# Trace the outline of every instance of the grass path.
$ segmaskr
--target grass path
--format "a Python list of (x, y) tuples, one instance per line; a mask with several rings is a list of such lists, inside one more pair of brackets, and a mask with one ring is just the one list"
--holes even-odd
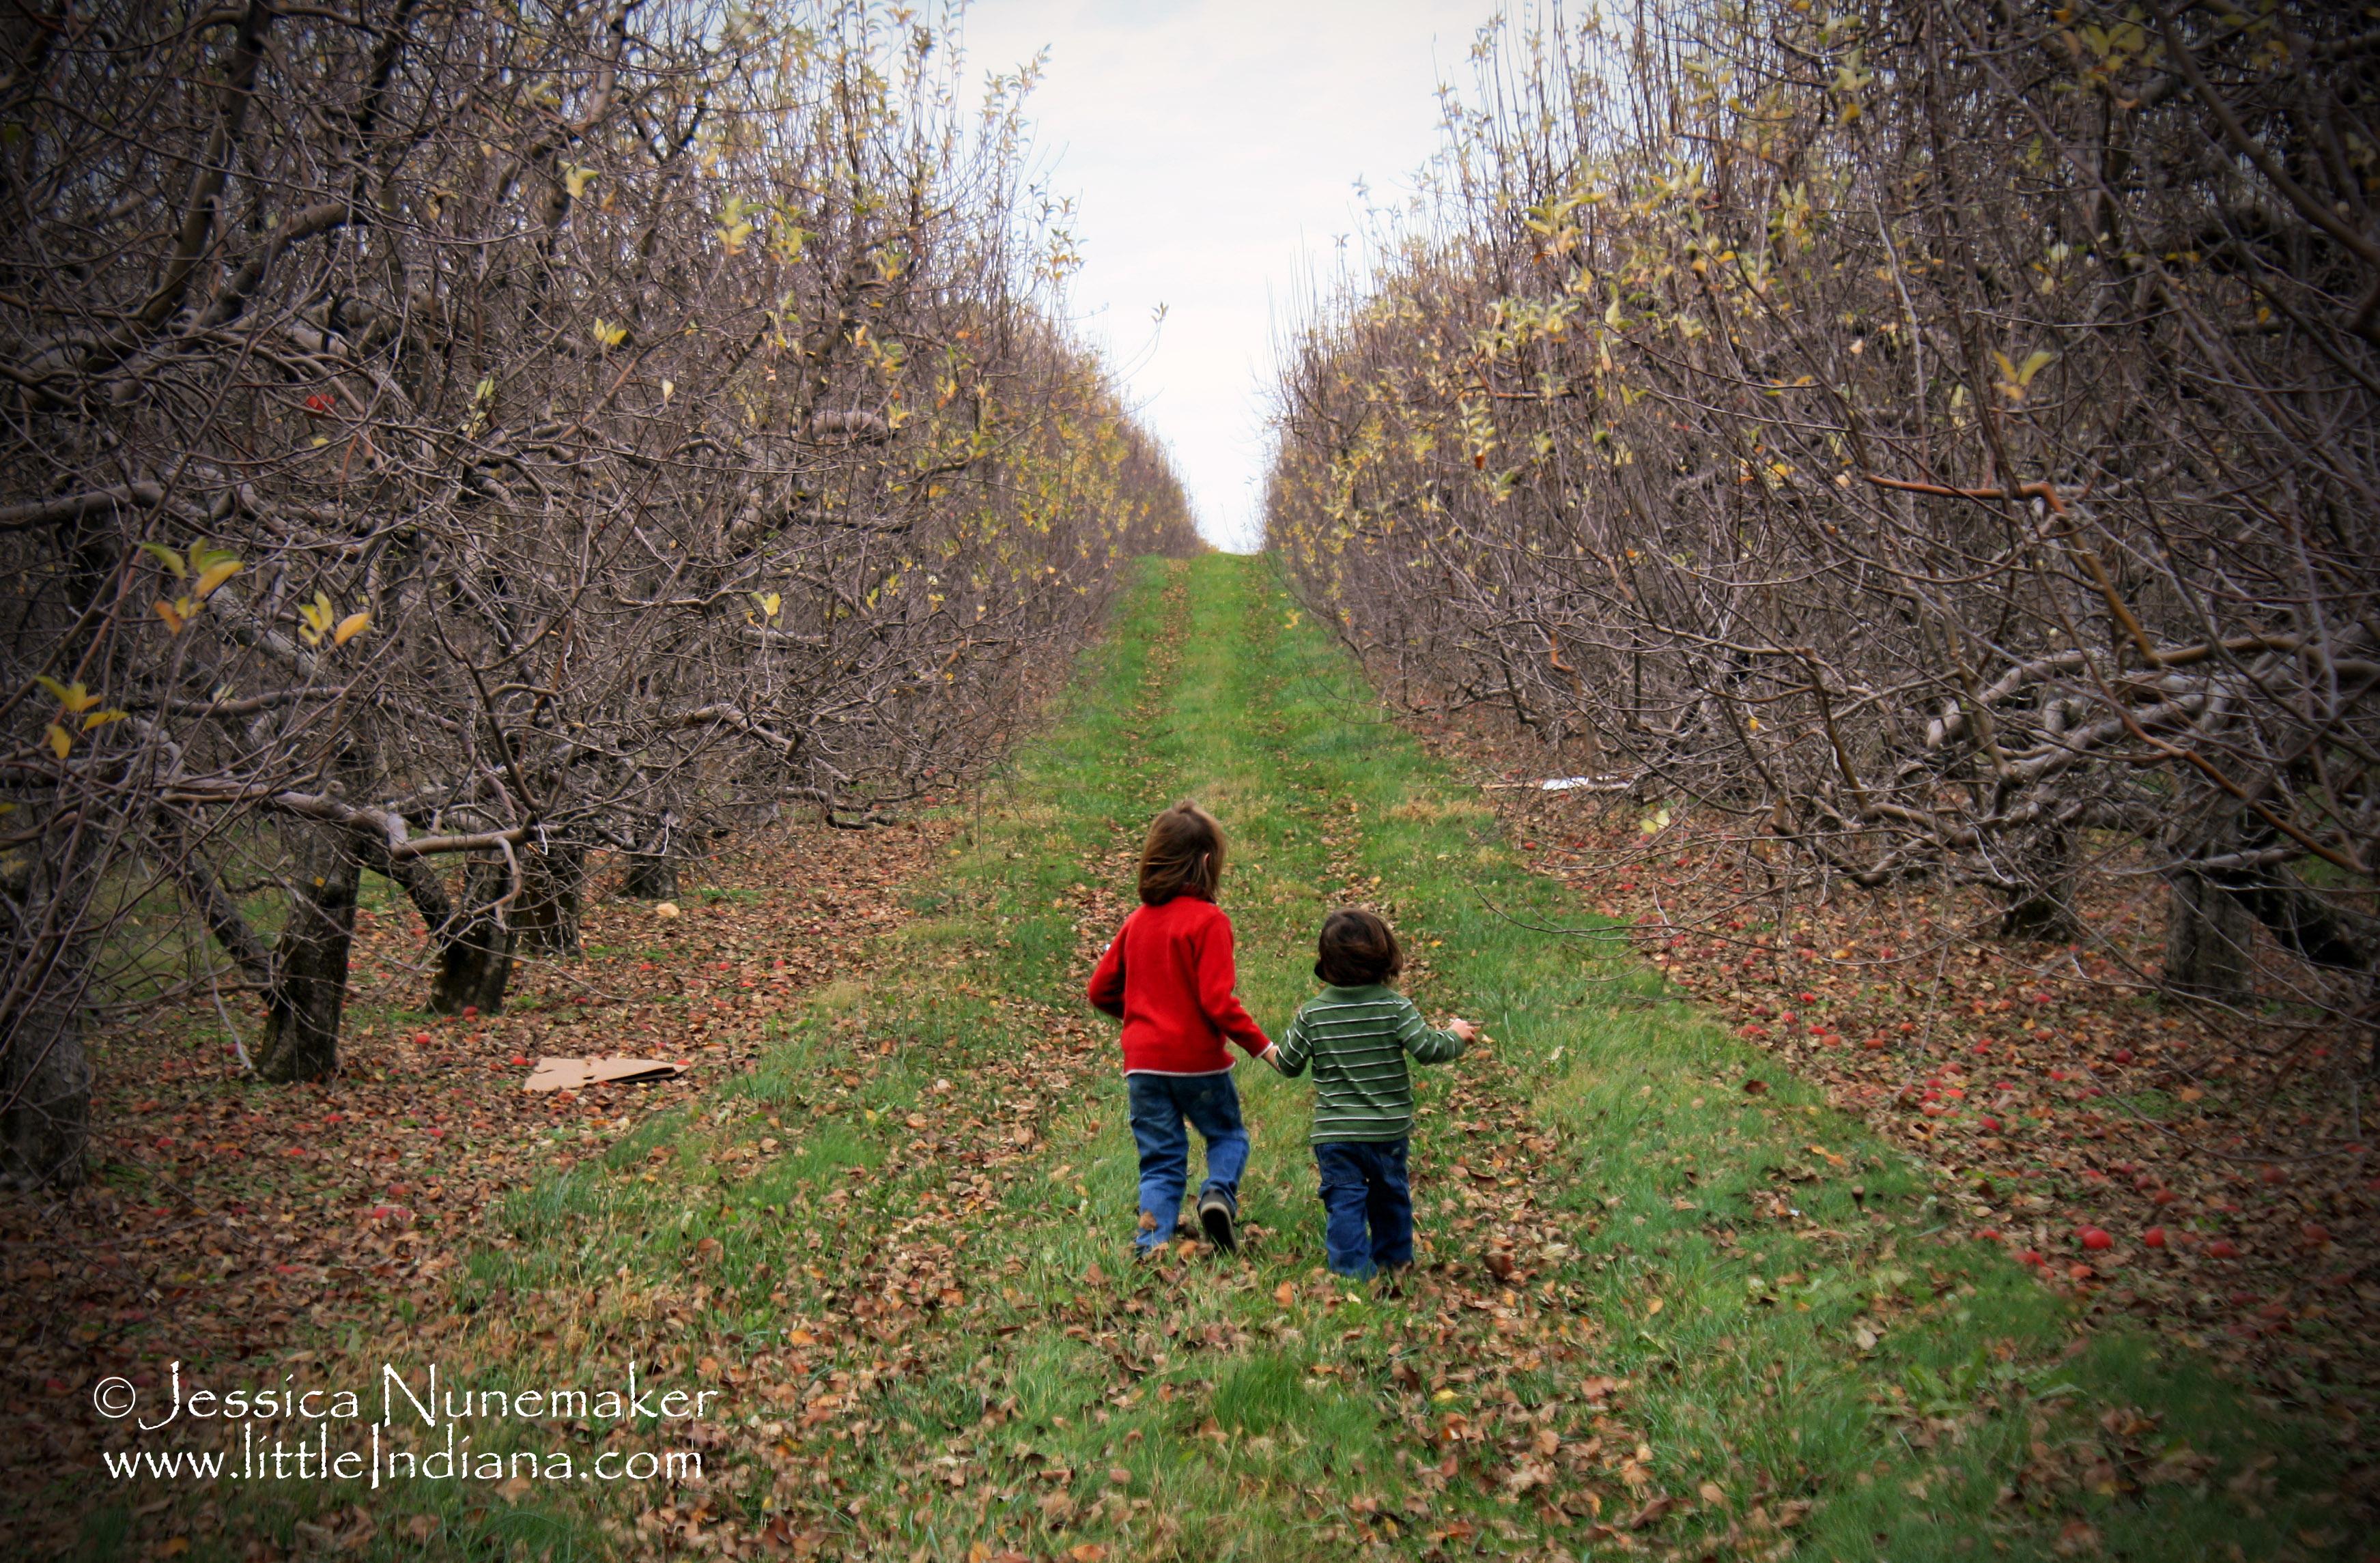
[[(631, 1427), (481, 1423), (486, 1448), (700, 1448), (710, 1480), (698, 1487), (401, 1487), (353, 1509), (273, 1510), (382, 1553), (693, 1552), (969, 1559), (1483, 1556), (2304, 1557), (2355, 1555), (2323, 1437), (2137, 1335), (2080, 1332), (2067, 1310), (1994, 1250), (1948, 1242), (1924, 1176), (1806, 1087), (1663, 993), (1656, 974), (1518, 924), (1577, 921), (1560, 885), (1526, 874), (1475, 800), (1376, 710), (1342, 656), (1281, 596), (1264, 562), (1218, 557), (1153, 569), (1055, 732), (1019, 758), (1007, 806), (990, 808), (880, 963), (787, 1014), (757, 1073), (515, 1200), (506, 1238), (472, 1257), (456, 1313), (351, 1355), (395, 1350), (478, 1384), (598, 1383), (634, 1359), (649, 1381), (722, 1392), (714, 1421)], [(1401, 1299), (1329, 1280), (1305, 1132), (1309, 1087), (1243, 1071), (1257, 1153), (1242, 1193), (1252, 1242), (1237, 1260), (1184, 1251), (1148, 1267), (1129, 1261), (1135, 1173), (1111, 1029), (1079, 1005), (1079, 982), (1124, 909), (1137, 833), (1151, 811), (1184, 795), (1214, 808), (1233, 836), (1223, 903), (1238, 926), (1244, 997), (1274, 1030), (1310, 990), (1311, 939), (1326, 906), (1358, 898), (1386, 912), (1416, 958), (1407, 986), (1427, 1012), (1481, 1020), (1492, 1045), (1423, 1077), (1415, 1168), (1424, 1269)]]

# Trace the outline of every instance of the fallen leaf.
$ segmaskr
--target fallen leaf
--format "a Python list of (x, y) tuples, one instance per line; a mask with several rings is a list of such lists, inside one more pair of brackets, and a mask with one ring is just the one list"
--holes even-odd
[(1646, 1502), (1632, 1515), (1622, 1521), (1621, 1529), (1632, 1531), (1643, 1529), (1658, 1521), (1677, 1507), (1677, 1500), (1666, 1494), (1655, 1497)]

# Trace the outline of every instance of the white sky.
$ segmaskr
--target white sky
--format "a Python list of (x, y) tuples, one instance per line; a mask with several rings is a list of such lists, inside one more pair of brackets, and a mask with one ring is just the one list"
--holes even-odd
[(1468, 49), (1495, 0), (973, 0), (965, 13), (965, 42), (971, 76), (1010, 71), (1047, 46), (1047, 71), (1026, 105), (1036, 128), (1037, 165), (1053, 194), (1077, 199), (1075, 231), (1087, 261), (1070, 287), (1072, 307), (1087, 337), (1106, 349), (1151, 430), (1171, 447), (1204, 535), (1220, 547), (1248, 551), (1258, 543), (1273, 327), (1285, 323), (1308, 275), (1331, 266), (1334, 240), (1362, 227), (1361, 178), (1374, 205), (1402, 205), (1438, 139), (1439, 81), (1468, 78)]

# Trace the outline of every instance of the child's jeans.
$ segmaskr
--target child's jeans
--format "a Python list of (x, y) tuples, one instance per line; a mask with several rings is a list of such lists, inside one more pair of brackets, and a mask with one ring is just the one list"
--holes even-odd
[(1320, 1176), (1320, 1195), (1326, 1209), (1326, 1248), (1329, 1268), (1341, 1275), (1366, 1278), (1379, 1269), (1409, 1266), (1414, 1256), (1412, 1209), (1407, 1175), (1408, 1139), (1383, 1142), (1343, 1142), (1318, 1144), (1313, 1147)]
[(1155, 1222), (1135, 1240), (1144, 1249), (1172, 1241), (1186, 1183), (1189, 1146), (1184, 1124), (1195, 1125), (1206, 1143), (1207, 1174), (1201, 1192), (1219, 1189), (1233, 1198), (1249, 1154), (1250, 1141), (1242, 1121), (1239, 1097), (1231, 1072), (1184, 1076), (1136, 1072), (1126, 1075), (1131, 1124), (1139, 1155), (1139, 1208)]

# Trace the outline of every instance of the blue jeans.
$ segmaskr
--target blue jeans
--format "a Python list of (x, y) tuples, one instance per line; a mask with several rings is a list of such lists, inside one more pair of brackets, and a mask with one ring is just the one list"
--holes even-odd
[(1141, 1231), (1135, 1242), (1148, 1248), (1172, 1239), (1186, 1183), (1189, 1145), (1184, 1124), (1195, 1125), (1206, 1143), (1207, 1176), (1201, 1192), (1218, 1189), (1233, 1197), (1249, 1154), (1250, 1141), (1243, 1123), (1238, 1094), (1230, 1072), (1190, 1076), (1135, 1073), (1126, 1075), (1131, 1125), (1139, 1155), (1139, 1202), (1141, 1210), (1155, 1220), (1154, 1230)]
[(1320, 1196), (1325, 1206), (1327, 1263), (1333, 1273), (1360, 1278), (1369, 1277), (1379, 1269), (1409, 1266), (1414, 1256), (1412, 1208), (1407, 1174), (1408, 1139), (1388, 1142), (1338, 1142), (1313, 1146), (1320, 1178)]

